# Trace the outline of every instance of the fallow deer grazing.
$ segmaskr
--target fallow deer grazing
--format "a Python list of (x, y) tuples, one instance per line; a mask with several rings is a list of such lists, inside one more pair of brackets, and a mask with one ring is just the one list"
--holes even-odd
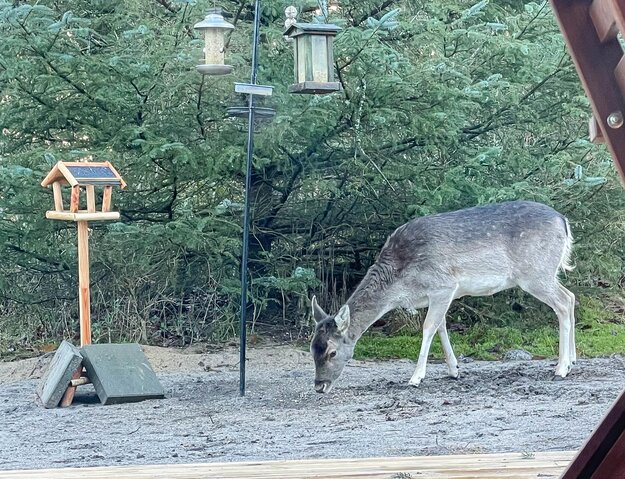
[(397, 228), (387, 240), (377, 259), (355, 291), (335, 315), (326, 315), (313, 296), (311, 303), (316, 326), (310, 348), (315, 362), (315, 391), (327, 394), (352, 358), (356, 342), (373, 323), (389, 311), (399, 308), (410, 310), (428, 307), (423, 327), (423, 337), (416, 369), (409, 382), (412, 386), (418, 386), (425, 376), (427, 358), (434, 333), (439, 333), (450, 377), (458, 378), (458, 364), (448, 337), (445, 316), (452, 301), (463, 296), (487, 296), (506, 289), (518, 286), (552, 308), (559, 319), (559, 359), (555, 372), (556, 376), (565, 377), (576, 360), (574, 329), (574, 314), (575, 296), (558, 282), (558, 272), (572, 269), (569, 263), (573, 239), (567, 219), (552, 208), (542, 204), (528, 201), (515, 201), (476, 207), (417, 218)]

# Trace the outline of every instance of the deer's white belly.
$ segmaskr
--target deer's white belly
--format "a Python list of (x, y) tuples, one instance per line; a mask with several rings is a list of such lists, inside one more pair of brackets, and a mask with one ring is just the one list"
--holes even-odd
[(455, 296), (457, 298), (463, 296), (487, 296), (492, 295), (498, 292), (515, 286), (514, 282), (509, 278), (505, 276), (476, 276), (459, 280), (458, 290)]

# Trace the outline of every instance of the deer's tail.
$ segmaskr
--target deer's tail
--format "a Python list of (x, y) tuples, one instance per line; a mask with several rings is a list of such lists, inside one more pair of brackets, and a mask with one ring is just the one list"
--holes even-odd
[(571, 257), (573, 246), (573, 238), (569, 222), (566, 218), (563, 218), (566, 233), (566, 237), (563, 250), (562, 255), (559, 266), (560, 270), (565, 272), (567, 271), (571, 271), (575, 268), (571, 263)]

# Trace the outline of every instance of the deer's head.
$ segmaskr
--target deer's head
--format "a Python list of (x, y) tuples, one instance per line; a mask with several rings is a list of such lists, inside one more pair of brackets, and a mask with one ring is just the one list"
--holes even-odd
[(315, 377), (314, 388), (319, 393), (326, 393), (330, 391), (334, 382), (338, 379), (347, 363), (352, 359), (355, 343), (347, 334), (350, 322), (350, 310), (348, 305), (344, 305), (335, 316), (329, 315), (318, 305), (315, 297), (311, 299), (313, 317), (316, 323), (315, 331), (310, 348), (315, 364)]

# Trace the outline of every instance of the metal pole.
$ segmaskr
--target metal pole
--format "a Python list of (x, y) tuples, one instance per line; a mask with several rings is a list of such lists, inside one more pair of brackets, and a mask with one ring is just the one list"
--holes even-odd
[[(248, 263), (249, 241), (250, 219), (250, 197), (254, 141), (254, 94), (249, 94), (248, 134), (247, 141), (247, 156), (245, 188), (244, 220), (241, 271), (241, 289), (240, 332), (240, 382), (239, 387), (240, 397), (245, 395), (246, 327), (247, 298), (248, 278)], [(255, 0), (255, 17), (253, 36), (252, 61), (251, 84), (256, 85), (257, 69), (257, 60), (260, 20), (260, 0)]]

